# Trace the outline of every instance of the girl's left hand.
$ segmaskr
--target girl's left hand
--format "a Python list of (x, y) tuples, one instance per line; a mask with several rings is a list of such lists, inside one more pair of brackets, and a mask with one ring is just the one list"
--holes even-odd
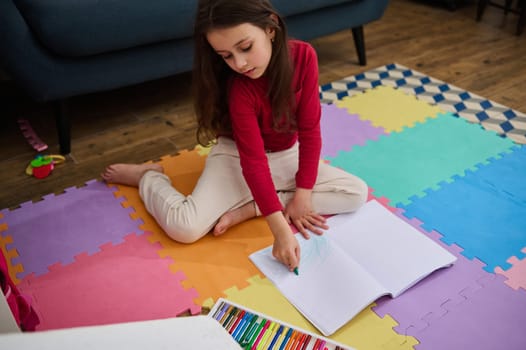
[(297, 188), (294, 197), (287, 205), (284, 212), (285, 217), (288, 223), (293, 223), (306, 240), (309, 238), (308, 229), (316, 234), (320, 235), (324, 232), (322, 230), (328, 229), (328, 225), (326, 224), (326, 220), (323, 216), (316, 213), (312, 210), (311, 190)]

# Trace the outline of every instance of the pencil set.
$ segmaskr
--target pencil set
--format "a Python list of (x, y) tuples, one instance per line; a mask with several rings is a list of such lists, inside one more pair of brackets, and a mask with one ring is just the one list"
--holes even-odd
[(230, 334), (241, 347), (246, 350), (348, 350), (350, 348), (334, 342), (326, 338), (290, 325), (249, 309), (243, 306), (236, 304), (225, 299), (220, 298), (213, 307), (208, 315), (218, 321), (223, 328)]

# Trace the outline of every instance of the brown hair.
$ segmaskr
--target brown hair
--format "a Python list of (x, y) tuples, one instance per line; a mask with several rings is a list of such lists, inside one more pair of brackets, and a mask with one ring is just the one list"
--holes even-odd
[(216, 28), (227, 28), (245, 23), (249, 23), (264, 30), (269, 28), (275, 30), (276, 34), (272, 46), (272, 54), (266, 74), (269, 80), (269, 89), (268, 94), (273, 112), (274, 128), (278, 130), (294, 128), (295, 124), (291, 117), (291, 109), (294, 103), (292, 87), (293, 68), (289, 56), (287, 31), (284, 21), (268, 0), (199, 0), (194, 29), (194, 42), (195, 48), (194, 55), (193, 86), (194, 106), (197, 118), (197, 141), (203, 145), (208, 145), (220, 134), (231, 134), (231, 125), (228, 108), (228, 89), (227, 85), (230, 77), (236, 73), (230, 69), (221, 56), (216, 53), (208, 42), (207, 33)]

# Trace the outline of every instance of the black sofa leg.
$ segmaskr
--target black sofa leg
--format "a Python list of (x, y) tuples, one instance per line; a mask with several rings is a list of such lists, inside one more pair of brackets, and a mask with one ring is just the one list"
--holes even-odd
[(516, 34), (519, 35), (521, 35), (526, 25), (526, 1), (522, 0), (519, 4), (520, 8), (519, 13), (519, 17)]
[(70, 131), (71, 127), (70, 122), (68, 111), (68, 104), (66, 99), (62, 99), (55, 102), (55, 113), (56, 125), (60, 150), (60, 153), (64, 155), (69, 154), (71, 150), (71, 138)]
[(479, 0), (478, 3), (477, 8), (477, 12), (476, 21), (480, 21), (487, 6), (489, 2), (489, 0)]
[(364, 37), (363, 26), (359, 26), (359, 27), (352, 28), (353, 37), (355, 45), (356, 50), (358, 54), (359, 62), (360, 65), (365, 66), (366, 64), (366, 59), (365, 44)]

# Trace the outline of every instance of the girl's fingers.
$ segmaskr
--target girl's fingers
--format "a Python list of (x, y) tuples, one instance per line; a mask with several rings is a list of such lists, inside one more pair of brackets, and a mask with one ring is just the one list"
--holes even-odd
[(329, 227), (324, 222), (311, 217), (309, 217), (304, 219), (304, 221), (303, 226), (314, 233), (319, 235), (323, 234), (323, 229), (327, 229)]
[[(310, 236), (309, 235), (305, 226), (310, 224), (304, 219), (299, 219), (294, 221), (294, 224), (298, 230), (302, 235), (305, 239), (309, 239)], [(308, 229), (308, 226), (307, 227)]]
[(320, 215), (316, 214), (311, 214), (309, 217), (309, 221), (313, 224), (321, 228), (327, 229), (328, 227), (328, 225), (326, 223), (326, 218)]
[(300, 250), (299, 245), (292, 253), (290, 257), (290, 261), (289, 270), (292, 271), (299, 266), (300, 254)]

